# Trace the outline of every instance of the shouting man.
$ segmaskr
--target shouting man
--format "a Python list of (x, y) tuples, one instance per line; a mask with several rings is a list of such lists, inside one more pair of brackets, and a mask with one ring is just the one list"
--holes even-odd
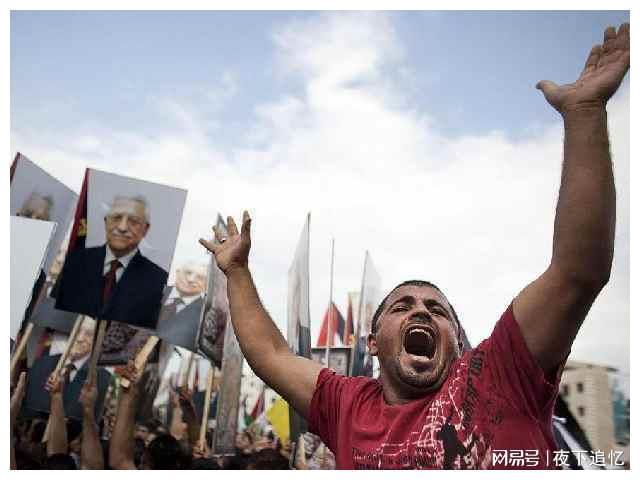
[[(247, 265), (250, 246), (250, 218), (245, 211), (240, 235), (232, 218), (228, 217), (228, 239), (216, 231), (217, 244), (201, 240), (202, 244), (215, 254), (217, 263), (227, 276), (231, 316), (242, 351), (255, 372), (309, 420), (310, 432), (317, 433), (335, 454), (338, 468), (554, 468), (554, 443), (551, 420), (560, 375), (574, 339), (594, 300), (608, 281), (612, 262), (615, 224), (615, 192), (608, 139), (606, 103), (616, 91), (630, 66), (628, 23), (616, 30), (612, 27), (606, 28), (603, 44), (592, 48), (578, 81), (561, 87), (547, 80), (537, 83), (549, 103), (563, 116), (565, 131), (564, 160), (554, 229), (552, 259), (542, 275), (522, 290), (507, 308), (489, 337), (475, 348), (462, 353), (460, 325), (450, 301), (436, 285), (423, 281), (406, 281), (393, 289), (375, 312), (368, 344), (370, 354), (379, 356), (380, 378), (342, 377), (305, 358), (295, 356), (261, 304)], [(519, 462), (505, 462), (503, 457), (513, 451), (528, 455)]]

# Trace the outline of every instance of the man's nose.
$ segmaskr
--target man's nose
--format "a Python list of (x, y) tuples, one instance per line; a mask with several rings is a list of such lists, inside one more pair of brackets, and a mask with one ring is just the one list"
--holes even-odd
[(122, 217), (118, 223), (117, 226), (118, 230), (123, 231), (127, 231), (128, 229), (128, 217), (124, 216), (122, 216)]
[(429, 312), (423, 307), (421, 307), (417, 306), (411, 314), (410, 319), (414, 321), (417, 321), (428, 322), (432, 321), (432, 318)]

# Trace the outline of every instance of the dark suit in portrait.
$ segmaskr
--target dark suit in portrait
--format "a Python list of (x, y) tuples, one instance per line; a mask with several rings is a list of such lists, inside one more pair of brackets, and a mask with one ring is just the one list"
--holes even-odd
[(170, 298), (170, 295), (176, 287), (167, 287), (162, 300), (162, 305), (156, 330), (156, 335), (160, 338), (174, 345), (180, 346), (193, 351), (197, 351), (197, 340), (201, 314), (204, 302), (203, 297), (200, 295), (194, 300), (187, 304), (180, 305), (181, 299), (177, 300), (180, 297)]
[[(61, 356), (61, 354), (52, 356), (46, 355), (36, 360), (28, 373), (25, 397), (23, 403), (22, 414), (29, 417), (35, 416), (39, 413), (48, 413), (50, 409), (50, 394), (44, 387), (48, 378), (54, 370)], [(80, 393), (88, 374), (89, 359), (87, 359), (82, 367), (78, 370), (73, 379), (64, 387), (63, 396), (65, 416), (77, 420), (82, 420), (82, 408), (78, 401)], [(97, 368), (97, 386), (98, 392), (95, 410), (96, 421), (100, 418), (107, 389), (109, 385), (111, 375), (105, 368)]]
[(103, 305), (103, 292), (105, 284), (104, 265), (106, 253), (106, 245), (102, 246), (75, 250), (68, 255), (55, 289), (56, 308), (77, 313), (82, 313), (103, 320), (114, 320), (149, 329), (155, 328), (163, 290), (168, 276), (166, 271), (145, 257), (138, 251), (133, 257), (112, 290), (107, 302)]

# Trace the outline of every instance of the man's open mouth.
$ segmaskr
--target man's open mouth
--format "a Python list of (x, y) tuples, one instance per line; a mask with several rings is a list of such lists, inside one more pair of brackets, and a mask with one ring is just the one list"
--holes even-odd
[(414, 325), (407, 328), (404, 335), (403, 342), (404, 350), (409, 354), (430, 359), (434, 357), (436, 350), (436, 333), (431, 326), (418, 325)]

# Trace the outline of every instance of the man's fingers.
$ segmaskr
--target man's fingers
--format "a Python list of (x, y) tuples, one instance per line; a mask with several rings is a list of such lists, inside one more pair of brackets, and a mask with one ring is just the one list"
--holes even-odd
[(222, 243), (226, 238), (219, 228), (216, 226), (212, 227), (212, 231), (213, 229), (215, 239), (219, 242)]
[(228, 216), (227, 219), (227, 228), (229, 235), (238, 235), (238, 230), (235, 222), (232, 216)]
[(249, 238), (250, 238), (251, 219), (247, 210), (246, 209), (243, 213), (243, 220), (241, 228), (241, 233), (242, 237)]
[(595, 45), (591, 50), (586, 60), (584, 69), (585, 71), (596, 67), (599, 59), (602, 52), (602, 45)]
[(216, 253), (217, 245), (216, 245), (212, 242), (206, 240), (200, 237), (199, 242), (199, 243), (212, 253), (214, 254)]
[(545, 96), (551, 95), (554, 91), (558, 89), (558, 87), (554, 82), (547, 80), (541, 80), (543, 81), (539, 81), (536, 85), (536, 88), (542, 91)]
[(615, 27), (611, 26), (609, 26), (605, 29), (604, 33), (604, 37), (603, 40), (605, 44), (607, 41), (614, 40), (617, 36)]
[(630, 50), (630, 23), (624, 23), (619, 27), (616, 39), (616, 48), (623, 50)]

